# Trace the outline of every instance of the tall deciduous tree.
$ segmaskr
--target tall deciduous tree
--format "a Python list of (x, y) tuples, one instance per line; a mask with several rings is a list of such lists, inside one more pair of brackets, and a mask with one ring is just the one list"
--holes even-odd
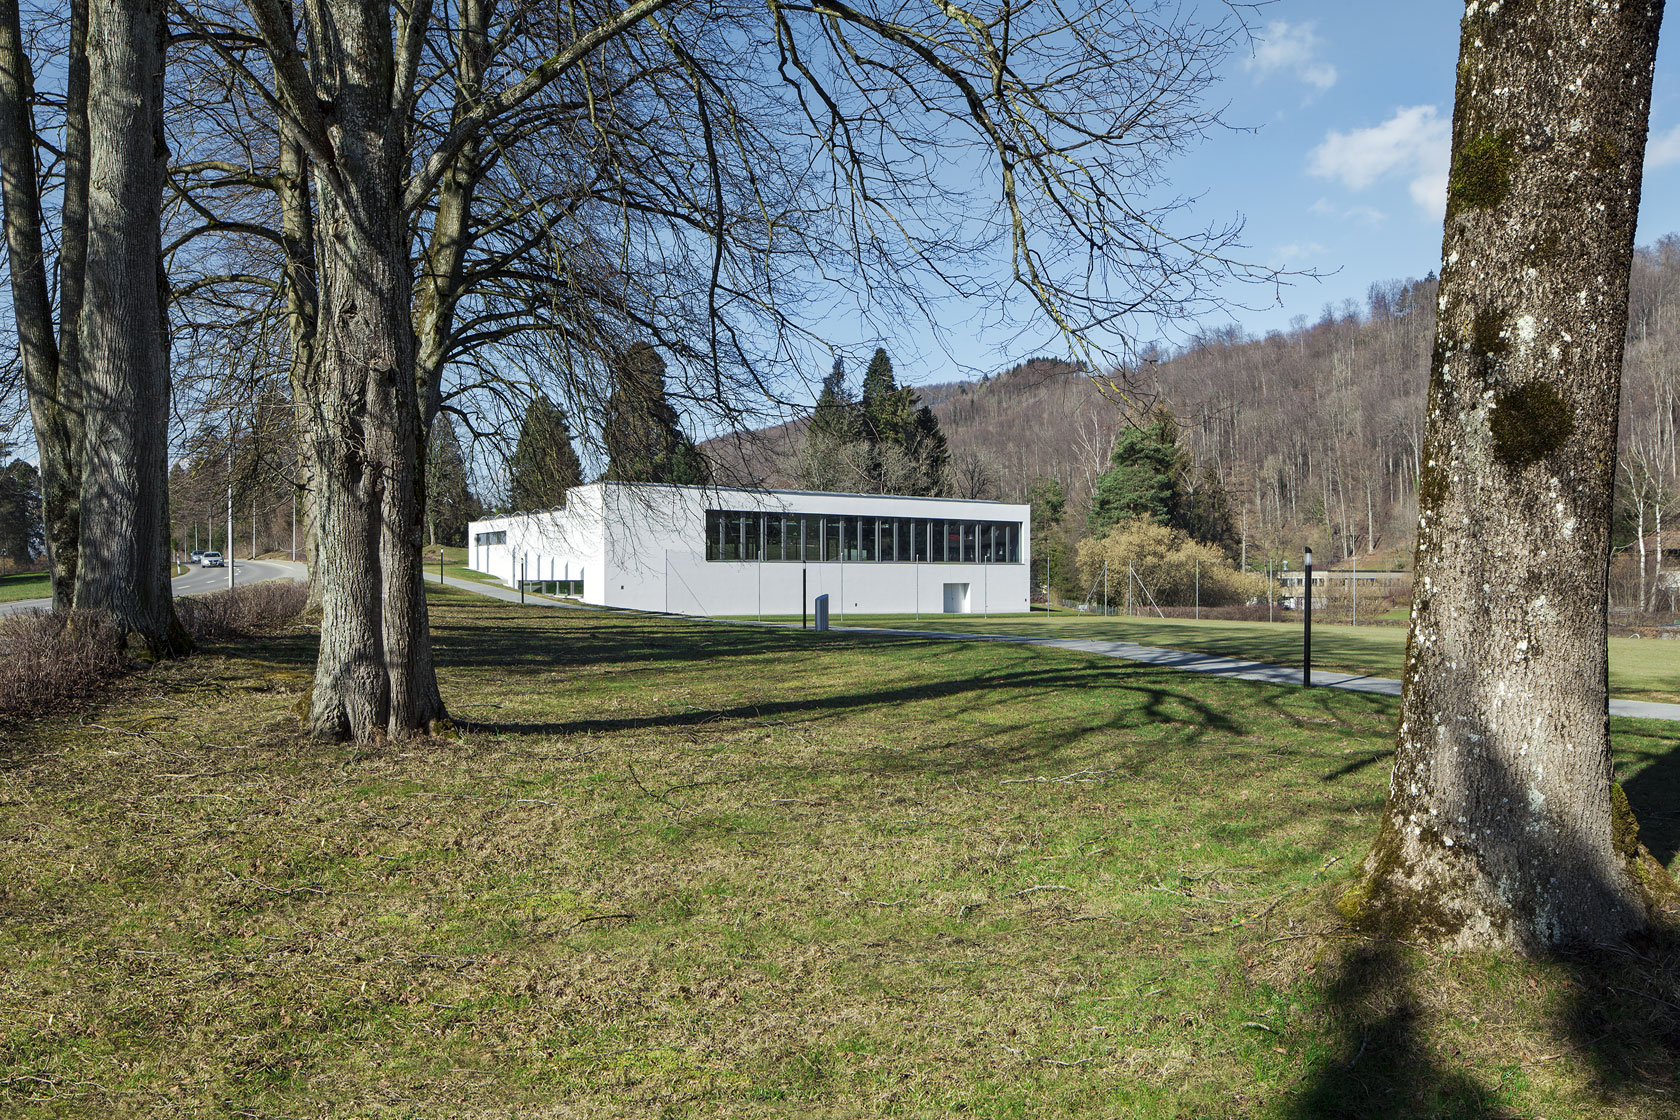
[(513, 455), (509, 459), (509, 503), (515, 511), (551, 510), (565, 504), (567, 491), (583, 482), (582, 467), (572, 443), (572, 437), (563, 411), (546, 397), (539, 395), (528, 404)]
[[(1154, 204), (1162, 161), (1218, 120), (1199, 100), (1241, 21), (1199, 24), (1165, 4), (1068, 9), (1042, 0), (1021, 0), (978, 17), (957, 8), (845, 4), (695, 5), (673, 0), (510, 7), (523, 49), (493, 69), (493, 83), (462, 73), (462, 100), (442, 112), (431, 63), (454, 27), (475, 36), (472, 14), (376, 0), (304, 0), (300, 30), (284, 0), (245, 0), (270, 59), (267, 73), (251, 73), (242, 34), (206, 39), (254, 87), (267, 87), (310, 166), (316, 197), (317, 332), (302, 398), (319, 507), (323, 629), (310, 721), (317, 734), (405, 736), (424, 729), (444, 712), (430, 660), (419, 560), (424, 433), (438, 401), (414, 332), (412, 227), (433, 196), (443, 221), (445, 176), (473, 175), (472, 145), (504, 123), (482, 158), (506, 159), (528, 133), (524, 108), (565, 77), (581, 202), (613, 182), (642, 184), (622, 206), (623, 221), (652, 223), (606, 239), (603, 253), (536, 227), (530, 236), (553, 246), (553, 268), (516, 270), (531, 285), (558, 270), (610, 290), (590, 361), (601, 362), (617, 338), (650, 337), (679, 363), (692, 399), (716, 400), (718, 416), (738, 418), (740, 399), (775, 396), (766, 378), (797, 328), (786, 310), (810, 264), (839, 271), (870, 298), (925, 311), (926, 281), (999, 300), (1018, 293), (1067, 331), (1196, 307), (1210, 277), (1247, 272), (1227, 259), (1235, 228), (1164, 232), (1173, 203)], [(678, 112), (687, 125), (635, 168), (600, 147), (634, 143), (640, 130), (613, 122), (612, 105), (632, 105), (645, 82), (655, 91), (649, 130)], [(930, 145), (959, 147), (980, 169), (960, 182), (930, 182), (916, 152)], [(976, 289), (945, 266), (1002, 240), (1012, 264)], [(991, 205), (991, 228), (979, 231), (952, 200), (973, 192)], [(632, 245), (648, 245), (654, 276), (640, 274)], [(438, 277), (455, 268), (447, 250), (426, 265)], [(577, 289), (554, 293), (563, 316)], [(811, 162), (827, 159), (832, 175), (810, 175)], [(1094, 268), (1110, 282), (1086, 284)]]
[(1408, 937), (1534, 952), (1572, 942), (1611, 943), (1648, 924), (1651, 909), (1675, 891), (1666, 873), (1639, 844), (1634, 816), (1613, 780), (1608, 735), (1605, 595), (1620, 371), (1661, 0), (1545, 0), (1531, 3), (1470, 4), (1463, 19), (1437, 330), (1420, 489), (1416, 577), (1398, 745), (1387, 808), (1360, 884), (1343, 899), (1346, 913), (1369, 928)]
[(168, 149), (162, 120), (166, 0), (89, 0), (88, 30), (89, 92), (88, 104), (89, 178), (85, 298), (79, 320), (85, 436), (82, 457), (79, 549), (74, 606), (107, 614), (122, 633), (139, 635), (154, 652), (178, 652), (190, 643), (175, 615), (168, 566), (168, 494), (169, 348), (161, 253), (161, 207)]
[(37, 152), (40, 142), (33, 111), (36, 99), (31, 62), (25, 50), (17, 0), (0, 0), (0, 207), (3, 211), (13, 299), (13, 309), (41, 473), (49, 566), (55, 608), (72, 606), (77, 570), (83, 437), (82, 389), (77, 332), (86, 265), (88, 136), (87, 131), (88, 62), (86, 51), (88, 4), (71, 4), (62, 191), (58, 237), (58, 331), (55, 335)]

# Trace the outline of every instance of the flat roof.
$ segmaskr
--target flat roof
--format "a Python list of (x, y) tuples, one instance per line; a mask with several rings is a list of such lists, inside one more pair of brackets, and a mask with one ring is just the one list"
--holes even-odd
[(625, 482), (613, 480), (599, 480), (593, 483), (588, 483), (574, 489), (596, 486), (611, 486), (635, 489), (660, 489), (687, 490), (705, 493), (737, 492), (759, 494), (804, 495), (815, 496), (920, 501), (959, 502), (973, 504), (1026, 506), (1027, 502), (1012, 502), (990, 499), (969, 499), (932, 495), (914, 495), (827, 491), (816, 491), (734, 485), (705, 485)]

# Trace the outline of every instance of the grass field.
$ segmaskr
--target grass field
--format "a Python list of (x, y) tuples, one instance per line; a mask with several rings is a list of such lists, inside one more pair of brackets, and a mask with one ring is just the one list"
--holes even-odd
[(9, 574), (0, 580), (0, 603), (14, 602), (33, 599), (50, 598), (52, 594), (49, 575), (46, 571)]
[[(1368, 844), (1385, 794), (1393, 700), (1242, 684), (1045, 649), (770, 631), (685, 620), (532, 610), (432, 589), (440, 677), (459, 727), (454, 737), (357, 752), (304, 739), (292, 714), (311, 678), (312, 634), (219, 648), (131, 679), (99, 710), (0, 731), (0, 1112), (18, 1116), (737, 1117), (1653, 1117), (1671, 1114), (1680, 1066), (1680, 951), (1671, 939), (1616, 953), (1527, 964), (1348, 937), (1329, 905)], [(1668, 726), (1615, 721), (1618, 766), (1649, 843), (1672, 867), (1680, 835), (1680, 757)]]
[(500, 580), (491, 575), (465, 567), (468, 549), (460, 546), (428, 546), (423, 549), (423, 563), (428, 574), (435, 574), (438, 570), (438, 556), (442, 552), (444, 573), (448, 578), (461, 579), (500, 584)]
[[(856, 615), (833, 620), (836, 626), (870, 626), (966, 633), (986, 633), (1127, 641), (1167, 648), (1219, 654), (1284, 665), (1299, 665), (1302, 648), (1301, 623), (1259, 623), (1113, 616), (1106, 618), (1059, 612), (1008, 615)], [(1353, 626), (1316, 623), (1313, 628), (1314, 667), (1397, 678), (1402, 674), (1407, 630), (1403, 625)], [(1610, 638), (1610, 686), (1614, 696), (1671, 703), (1680, 702), (1680, 642), (1625, 638)], [(779, 621), (800, 621), (795, 615)]]

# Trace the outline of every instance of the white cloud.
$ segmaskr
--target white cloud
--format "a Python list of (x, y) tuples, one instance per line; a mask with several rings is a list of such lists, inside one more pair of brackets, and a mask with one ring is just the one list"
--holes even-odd
[(1330, 131), (1323, 142), (1309, 154), (1308, 172), (1317, 177), (1338, 180), (1351, 190), (1360, 191), (1395, 173), (1408, 177), (1408, 193), (1428, 217), (1435, 218), (1443, 214), (1450, 154), (1450, 122), (1440, 117), (1435, 106), (1427, 105), (1398, 109), (1387, 121), (1373, 127), (1343, 132)]
[(1327, 250), (1324, 246), (1316, 242), (1294, 242), (1280, 246), (1276, 251), (1279, 264), (1286, 265), (1305, 259), (1314, 259), (1322, 256)]
[(1327, 198), (1320, 197), (1308, 209), (1309, 213), (1321, 217), (1356, 223), (1372, 227), (1381, 226), (1387, 219), (1387, 213), (1375, 207), (1359, 204), (1344, 206), (1333, 203)]
[(1290, 74), (1322, 91), (1334, 85), (1338, 77), (1336, 68), (1319, 57), (1321, 42), (1316, 34), (1314, 22), (1294, 24), (1278, 21), (1269, 24), (1261, 35), (1257, 36), (1252, 54), (1245, 62), (1245, 69), (1263, 78), (1282, 72)]
[(1645, 168), (1663, 167), (1680, 162), (1680, 124), (1664, 133), (1650, 138), (1647, 145), (1645, 159)]

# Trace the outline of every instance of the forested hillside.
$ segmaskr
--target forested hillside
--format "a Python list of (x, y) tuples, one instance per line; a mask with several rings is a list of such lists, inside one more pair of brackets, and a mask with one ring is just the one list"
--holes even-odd
[[(1435, 310), (1436, 281), (1430, 278), (1372, 284), (1365, 305), (1326, 306), (1318, 319), (1255, 339), (1232, 328), (1204, 336), (1159, 360), (1094, 378), (1069, 362), (1042, 357), (986, 380), (925, 386), (916, 390), (933, 409), (950, 444), (955, 487), (960, 496), (1022, 498), (1035, 478), (1055, 477), (1068, 495), (1068, 531), (1080, 536), (1095, 479), (1105, 470), (1119, 428), (1164, 403), (1180, 421), (1188, 487), (1223, 486), (1251, 562), (1258, 556), (1290, 557), (1309, 543), (1330, 559), (1373, 557), (1383, 565), (1409, 560)], [(1669, 236), (1635, 255), (1623, 403), (1618, 543), (1636, 553), (1638, 537), (1680, 527), (1680, 456), (1675, 437), (1680, 408), (1680, 237)], [(739, 472), (772, 485), (797, 485), (796, 456), (804, 432), (792, 424), (758, 434), (730, 456)]]

